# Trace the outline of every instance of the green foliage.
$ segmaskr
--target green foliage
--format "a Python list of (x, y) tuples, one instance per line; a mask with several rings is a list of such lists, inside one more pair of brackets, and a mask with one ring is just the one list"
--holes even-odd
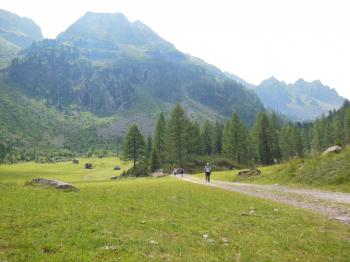
[(136, 163), (140, 161), (145, 159), (145, 140), (139, 129), (136, 125), (132, 125), (129, 130), (125, 140), (124, 147), (123, 155), (124, 159), (133, 161), (134, 169), (136, 164)]
[(159, 158), (160, 164), (163, 165), (165, 161), (166, 140), (166, 123), (165, 118), (163, 113), (161, 113), (156, 123), (154, 131), (154, 135), (153, 139), (154, 143), (154, 147), (156, 148), (157, 154)]
[(204, 153), (208, 155), (211, 155), (213, 152), (214, 136), (214, 132), (213, 127), (208, 120), (206, 121), (205, 121), (203, 126), (202, 129), (201, 135), (204, 148)]
[(159, 161), (157, 152), (155, 148), (153, 146), (149, 160), (149, 169), (150, 173), (154, 172), (161, 167), (160, 161)]
[(168, 148), (170, 157), (174, 162), (176, 164), (182, 167), (186, 158), (188, 157), (186, 148), (188, 148), (186, 133), (189, 124), (189, 120), (184, 111), (178, 103), (172, 111), (168, 126)]
[(264, 165), (273, 164), (273, 159), (271, 139), (269, 121), (267, 115), (264, 113), (260, 113), (257, 118), (255, 125), (253, 129), (253, 137), (256, 148), (257, 158), (257, 162), (258, 162)]
[(231, 118), (227, 123), (223, 135), (223, 151), (225, 155), (233, 159), (238, 163), (248, 163), (248, 132), (246, 128), (236, 113), (234, 113)]

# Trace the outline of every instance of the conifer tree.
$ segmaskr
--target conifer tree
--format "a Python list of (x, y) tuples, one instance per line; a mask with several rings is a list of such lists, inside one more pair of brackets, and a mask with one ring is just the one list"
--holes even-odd
[(247, 145), (248, 133), (244, 125), (236, 113), (234, 113), (231, 118), (227, 123), (223, 133), (223, 151), (225, 155), (229, 157), (234, 159), (238, 163), (246, 162), (248, 157), (248, 150)]
[(166, 140), (166, 121), (163, 113), (161, 113), (157, 121), (154, 132), (154, 146), (157, 152), (157, 155), (159, 159), (160, 165), (163, 166), (165, 162), (165, 158)]
[(171, 156), (175, 163), (181, 167), (183, 167), (184, 161), (186, 157), (186, 147), (187, 139), (186, 132), (189, 124), (189, 120), (187, 117), (185, 112), (178, 103), (172, 111), (171, 116), (169, 122), (168, 135), (169, 147), (169, 151)]
[(155, 147), (153, 147), (151, 151), (149, 162), (149, 169), (150, 173), (154, 172), (158, 169), (160, 168), (160, 163), (159, 161), (157, 152)]
[(149, 134), (147, 137), (146, 146), (145, 156), (148, 160), (149, 158), (150, 157), (153, 145), (152, 144), (152, 138)]
[(144, 137), (137, 126), (138, 125), (132, 125), (129, 130), (125, 140), (123, 157), (127, 160), (132, 160), (133, 162), (134, 167), (135, 167), (136, 163), (141, 160), (145, 158), (145, 141)]
[(213, 146), (214, 142), (213, 138), (214, 134), (212, 125), (210, 124), (208, 120), (206, 120), (202, 128), (202, 134), (201, 134), (203, 142), (204, 149), (204, 153), (207, 155), (211, 155), (213, 152)]
[(281, 152), (280, 147), (278, 131), (279, 132), (278, 122), (278, 118), (276, 113), (273, 113), (270, 120), (270, 124), (271, 132), (270, 130), (271, 138), (272, 150), (273, 158), (277, 160), (280, 160), (281, 156)]
[(348, 107), (345, 109), (344, 118), (344, 141), (346, 144), (350, 144), (350, 107)]
[(198, 155), (202, 155), (204, 151), (204, 143), (202, 140), (201, 132), (200, 131), (200, 127), (195, 123), (189, 122), (187, 127), (186, 129), (186, 133), (185, 138), (186, 144), (185, 148), (186, 152), (185, 152), (188, 157)]
[(214, 153), (220, 155), (222, 152), (223, 135), (223, 131), (224, 127), (223, 124), (216, 121), (215, 125), (214, 134), (214, 142), (213, 147)]
[(253, 134), (255, 142), (257, 159), (260, 163), (265, 165), (272, 164), (273, 164), (273, 158), (271, 144), (270, 127), (268, 118), (265, 113), (263, 113), (263, 112), (259, 114), (255, 123), (254, 128)]

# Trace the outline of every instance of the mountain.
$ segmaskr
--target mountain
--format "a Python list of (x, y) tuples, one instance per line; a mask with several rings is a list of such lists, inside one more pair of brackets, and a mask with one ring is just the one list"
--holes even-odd
[(270, 79), (264, 80), (255, 90), (265, 105), (267, 107), (280, 112), (297, 121), (305, 121), (314, 119), (331, 110), (340, 108), (344, 102), (344, 98), (340, 97), (337, 92), (329, 87), (324, 85), (318, 80), (312, 82), (308, 82), (302, 79), (300, 79), (293, 84), (287, 84), (271, 77)]
[(17, 16), (17, 15), (7, 11), (0, 9), (0, 67), (8, 64), (16, 55), (20, 49), (25, 48), (31, 45), (35, 41), (39, 41), (43, 39), (40, 27), (35, 24), (31, 19)]
[[(155, 119), (161, 111), (168, 112), (176, 103), (180, 103), (189, 113), (190, 117), (198, 121), (228, 118), (233, 112), (237, 112), (247, 125), (251, 125), (259, 112), (264, 111), (264, 107), (256, 94), (228, 77), (218, 69), (195, 57), (182, 53), (140, 21), (131, 22), (121, 13), (112, 14), (88, 12), (55, 39), (38, 41), (20, 51), (18, 55), (4, 71), (1, 76), (0, 88), (7, 98), (8, 106), (0, 109), (0, 122), (8, 134), (17, 130), (22, 125), (10, 125), (10, 121), (4, 116), (10, 114), (17, 119), (36, 119), (33, 123), (37, 123), (37, 115), (44, 114), (40, 117), (54, 122), (45, 126), (38, 124), (36, 130), (41, 134), (50, 126), (59, 127), (45, 133), (48, 138), (62, 135), (61, 144), (64, 148), (68, 144), (73, 147), (76, 139), (69, 138), (69, 133), (65, 128), (76, 130), (89, 130), (102, 141), (94, 142), (89, 145), (102, 145), (110, 137), (122, 136), (131, 122), (137, 122), (146, 133), (151, 132)], [(23, 114), (14, 96), (20, 97), (21, 101), (31, 101), (27, 106), (27, 113)], [(32, 134), (27, 140), (36, 141), (37, 137), (30, 131), (26, 132), (24, 123), (22, 133)], [(78, 116), (88, 115), (90, 120)], [(84, 140), (84, 146), (90, 144)], [(50, 142), (47, 138), (43, 143)]]
[(255, 86), (249, 83), (235, 75), (226, 72), (226, 75), (232, 79), (242, 84), (255, 91), (263, 103), (265, 107), (278, 112), (286, 116), (290, 119), (296, 121), (307, 121), (315, 119), (323, 114), (327, 114), (331, 110), (338, 109), (344, 104), (344, 98), (339, 95), (336, 90), (324, 85), (321, 81), (317, 80), (310, 82), (308, 82), (302, 79), (297, 80), (294, 84), (287, 84), (272, 77), (263, 81), (257, 86)]
[(112, 116), (116, 114), (146, 113), (153, 114), (163, 110), (167, 110), (175, 104), (180, 103), (189, 108), (195, 117), (203, 116), (213, 118), (217, 116), (229, 117), (235, 110), (247, 123), (251, 123), (258, 112), (265, 109), (256, 95), (241, 85), (225, 76), (221, 71), (212, 66), (206, 64), (202, 61), (180, 52), (171, 44), (161, 38), (147, 26), (138, 21), (130, 23), (123, 14), (102, 14), (88, 12), (64, 32), (60, 34), (56, 40), (45, 40), (34, 44), (21, 52), (19, 57), (13, 60), (11, 66), (7, 69), (9, 83), (17, 86), (28, 95), (46, 100), (48, 104), (53, 105), (60, 109), (70, 107), (77, 107), (101, 116)]

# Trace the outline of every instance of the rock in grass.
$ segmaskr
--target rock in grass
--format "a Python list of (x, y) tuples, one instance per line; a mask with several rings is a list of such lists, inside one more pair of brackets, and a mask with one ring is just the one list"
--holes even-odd
[(246, 177), (257, 176), (261, 174), (261, 171), (258, 169), (252, 168), (254, 169), (244, 170), (240, 171), (237, 175), (240, 177)]
[(114, 170), (118, 170), (116, 171), (121, 170), (121, 167), (117, 165), (112, 169)]
[(78, 191), (78, 189), (72, 185), (62, 181), (51, 180), (43, 178), (36, 178), (31, 181), (31, 184), (35, 184), (44, 185), (56, 188), (56, 189), (60, 189), (73, 190)]
[(158, 169), (153, 173), (152, 174), (153, 177), (159, 177), (157, 178), (164, 177), (167, 175), (165, 173), (164, 175), (163, 169)]
[(342, 147), (340, 146), (334, 146), (330, 147), (323, 152), (322, 155), (327, 155), (331, 153), (339, 153), (342, 149)]
[(85, 169), (92, 169), (93, 167), (91, 163), (85, 163)]

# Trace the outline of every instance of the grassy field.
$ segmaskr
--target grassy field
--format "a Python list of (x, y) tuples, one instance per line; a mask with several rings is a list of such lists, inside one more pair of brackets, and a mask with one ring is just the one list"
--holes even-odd
[[(28, 163), (0, 166), (0, 261), (350, 261), (350, 226), (330, 221), (302, 210), (298, 210), (278, 203), (261, 200), (235, 193), (188, 183), (169, 177), (159, 179), (153, 178), (143, 178), (112, 181), (108, 178), (116, 173), (112, 169), (114, 165), (119, 164), (126, 169), (126, 164), (112, 158), (81, 160), (80, 166), (69, 163), (49, 164)], [(80, 192), (67, 192), (30, 186), (25, 186), (25, 182), (35, 177), (53, 178), (72, 183), (79, 188)], [(89, 161), (96, 167), (92, 170), (84, 170), (82, 164)]]
[[(271, 166), (261, 167), (257, 168), (262, 171), (262, 175), (248, 178), (244, 178), (237, 176), (238, 170), (213, 172), (212, 179), (226, 181), (263, 184), (281, 184), (300, 187), (305, 187), (318, 188), (335, 191), (344, 192), (350, 192), (350, 149), (346, 148), (342, 153), (324, 156), (318, 156), (301, 159), (292, 160), (288, 162)], [(204, 174), (196, 174), (197, 177), (204, 177)]]

